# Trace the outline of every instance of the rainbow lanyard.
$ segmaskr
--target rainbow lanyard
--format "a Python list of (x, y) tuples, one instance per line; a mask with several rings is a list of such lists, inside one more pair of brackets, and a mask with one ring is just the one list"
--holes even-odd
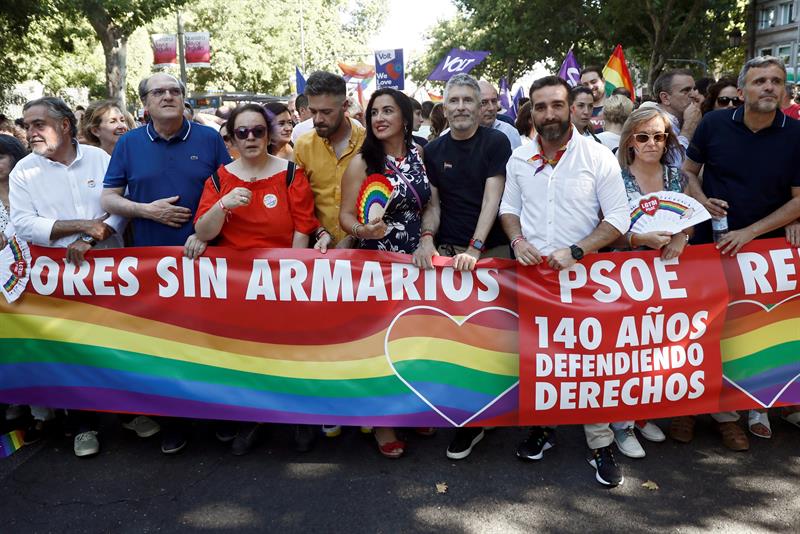
[(570, 130), (570, 134), (565, 144), (557, 151), (552, 159), (548, 159), (545, 155), (542, 148), (542, 140), (540, 135), (537, 135), (537, 143), (541, 150), (527, 161), (533, 163), (538, 161), (541, 162), (535, 171), (534, 176), (544, 169), (548, 164), (555, 167), (566, 151), (573, 132)]

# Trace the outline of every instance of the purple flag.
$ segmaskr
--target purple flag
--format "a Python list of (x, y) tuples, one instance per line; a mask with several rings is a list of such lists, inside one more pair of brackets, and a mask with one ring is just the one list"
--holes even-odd
[(515, 118), (515, 111), (507, 81), (505, 78), (501, 78), (499, 86), (499, 96), (500, 104), (507, 114), (513, 118)]
[(467, 73), (485, 59), (491, 53), (487, 51), (472, 51), (453, 48), (428, 77), (428, 80), (439, 81), (446, 81), (456, 74)]
[(559, 70), (558, 77), (564, 79), (572, 88), (580, 84), (580, 73), (581, 67), (574, 55), (572, 49), (570, 49), (567, 54)]
[(523, 87), (519, 87), (513, 98), (514, 119), (516, 120), (516, 117), (520, 107), (519, 101), (524, 98), (525, 94), (522, 88)]

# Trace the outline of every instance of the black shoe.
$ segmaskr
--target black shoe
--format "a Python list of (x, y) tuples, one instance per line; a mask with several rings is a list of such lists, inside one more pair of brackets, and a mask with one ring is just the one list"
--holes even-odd
[(295, 450), (298, 452), (308, 452), (313, 449), (316, 438), (317, 427), (312, 425), (296, 425), (294, 432), (294, 440)]
[(597, 481), (606, 486), (615, 487), (624, 483), (624, 478), (620, 469), (615, 460), (611, 446), (602, 447), (602, 448), (591, 450), (592, 455), (588, 459), (589, 464), (593, 466), (596, 470), (596, 477)]
[(256, 443), (260, 434), (261, 429), (261, 425), (257, 423), (247, 423), (240, 425), (239, 430), (234, 439), (231, 448), (232, 455), (242, 456), (248, 453)]
[(447, 450), (447, 457), (454, 460), (463, 459), (469, 456), (474, 446), (484, 438), (485, 434), (483, 428), (479, 427), (474, 428), (460, 428), (456, 430), (456, 434), (453, 440)]
[(30, 445), (35, 443), (46, 437), (49, 433), (49, 426), (47, 422), (38, 420), (34, 420), (24, 431), (23, 440), (23, 445)]
[(167, 454), (175, 454), (184, 449), (188, 442), (185, 434), (183, 430), (178, 428), (168, 428), (163, 431), (161, 449), (162, 453)]
[(539, 460), (543, 458), (544, 451), (548, 450), (554, 445), (553, 436), (553, 430), (542, 427), (532, 427), (528, 438), (518, 445), (516, 452), (518, 458), (526, 460)]
[(230, 421), (221, 421), (216, 424), (215, 436), (217, 440), (223, 443), (227, 443), (232, 441), (238, 436), (240, 424)]

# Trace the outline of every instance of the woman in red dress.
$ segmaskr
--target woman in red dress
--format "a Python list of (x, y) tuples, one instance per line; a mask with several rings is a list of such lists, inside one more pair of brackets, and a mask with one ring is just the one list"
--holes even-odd
[[(197, 238), (203, 241), (216, 240), (215, 245), (240, 249), (259, 248), (307, 248), (312, 235), (316, 241), (315, 248), (325, 252), (331, 237), (315, 218), (312, 192), (305, 174), (291, 162), (268, 154), (273, 121), (268, 111), (256, 104), (247, 104), (232, 111), (226, 125), (227, 132), (241, 158), (220, 167), (207, 181), (196, 213), (195, 230)], [(247, 453), (256, 442), (261, 426), (255, 423), (242, 423), (232, 443), (232, 452), (238, 456)], [(307, 440), (308, 428), (298, 427), (295, 433), (295, 440)]]

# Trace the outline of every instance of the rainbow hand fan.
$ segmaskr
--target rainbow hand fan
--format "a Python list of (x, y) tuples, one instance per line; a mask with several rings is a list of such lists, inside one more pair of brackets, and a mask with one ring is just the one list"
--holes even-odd
[(661, 191), (642, 196), (630, 202), (631, 227), (630, 231), (638, 234), (656, 231), (662, 231), (674, 234), (711, 218), (709, 212), (696, 200), (686, 194), (668, 191)]
[(369, 176), (363, 182), (358, 195), (356, 203), (358, 223), (367, 224), (371, 221), (382, 217), (389, 205), (394, 193), (394, 187), (389, 180), (385, 176), (376, 173)]
[(9, 456), (18, 450), (23, 446), (23, 432), (16, 430), (0, 436), (0, 458), (4, 458)]
[(29, 280), (29, 273), (32, 259), (29, 248), (26, 242), (15, 237), (10, 238), (8, 244), (0, 252), (0, 287), (0, 291), (9, 303), (14, 302), (23, 292)]

